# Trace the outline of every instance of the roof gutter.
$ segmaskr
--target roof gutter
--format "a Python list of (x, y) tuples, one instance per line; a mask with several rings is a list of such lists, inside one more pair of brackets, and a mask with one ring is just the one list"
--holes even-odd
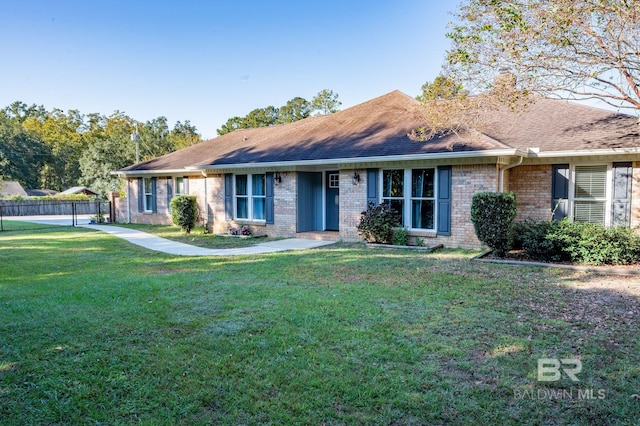
[(618, 148), (602, 149), (580, 150), (552, 151), (537, 152), (534, 150), (529, 150), (529, 158), (539, 158), (562, 157), (578, 157), (591, 156), (635, 154), (640, 154), (640, 147), (635, 147), (631, 148)]
[[(334, 158), (311, 160), (283, 161), (275, 162), (247, 163), (231, 164), (209, 165), (205, 165), (186, 167), (186, 170), (204, 170), (227, 169), (241, 169), (249, 167), (271, 168), (280, 167), (311, 166), (331, 164), (341, 165), (342, 164), (359, 164), (375, 162), (392, 162), (414, 160), (442, 160), (464, 158), (475, 158), (509, 156), (515, 156), (526, 157), (529, 153), (516, 149), (504, 149), (500, 150), (475, 151), (461, 152), (452, 152), (429, 154), (415, 154), (384, 156), (348, 158)], [(139, 171), (136, 173), (143, 173), (143, 171)], [(134, 173), (132, 172), (123, 172), (126, 173)]]

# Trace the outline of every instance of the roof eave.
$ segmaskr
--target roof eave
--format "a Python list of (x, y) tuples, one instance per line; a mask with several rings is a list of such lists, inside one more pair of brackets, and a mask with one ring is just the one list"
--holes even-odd
[(635, 147), (631, 148), (614, 148), (602, 149), (580, 150), (550, 151), (539, 152), (529, 149), (529, 158), (543, 158), (566, 157), (582, 157), (601, 156), (624, 155), (629, 155), (640, 154), (640, 147)]
[(498, 150), (473, 151), (459, 152), (447, 152), (423, 154), (392, 155), (388, 156), (356, 157), (327, 159), (288, 161), (245, 163), (194, 166), (185, 168), (188, 170), (207, 170), (230, 169), (240, 169), (253, 167), (268, 168), (308, 166), (317, 166), (327, 164), (333, 164), (337, 165), (344, 164), (353, 164), (395, 162), (413, 160), (442, 160), (464, 158), (479, 158), (494, 157), (517, 156), (527, 157), (530, 153), (517, 149), (502, 149)]

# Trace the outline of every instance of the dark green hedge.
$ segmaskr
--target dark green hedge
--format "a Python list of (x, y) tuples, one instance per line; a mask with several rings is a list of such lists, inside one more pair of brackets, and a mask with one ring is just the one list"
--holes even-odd
[(170, 204), (172, 221), (176, 225), (181, 227), (186, 233), (190, 233), (191, 229), (195, 226), (198, 215), (197, 199), (196, 196), (188, 195), (180, 195), (182, 196), (177, 196), (172, 199)]
[(496, 192), (479, 192), (474, 195), (472, 199), (471, 214), (471, 220), (474, 226), (475, 232), (479, 240), (495, 251), (496, 255), (500, 256), (504, 256), (509, 247), (512, 226), (516, 213), (516, 197), (515, 193), (511, 192), (500, 193)]

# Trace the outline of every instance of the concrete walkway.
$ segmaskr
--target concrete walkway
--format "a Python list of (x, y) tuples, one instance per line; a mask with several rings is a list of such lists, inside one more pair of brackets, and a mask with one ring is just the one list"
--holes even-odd
[(175, 255), (186, 256), (218, 256), (247, 255), (296, 250), (310, 249), (327, 245), (334, 243), (334, 241), (323, 241), (307, 239), (293, 238), (262, 243), (247, 247), (228, 249), (211, 249), (194, 246), (169, 240), (143, 232), (126, 228), (110, 225), (101, 225), (81, 224), (80, 227), (91, 229), (107, 233), (126, 240), (134, 244), (153, 250)]

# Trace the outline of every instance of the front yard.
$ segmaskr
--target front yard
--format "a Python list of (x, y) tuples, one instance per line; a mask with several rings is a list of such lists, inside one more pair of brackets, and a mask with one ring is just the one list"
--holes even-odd
[[(59, 229), (0, 233), (0, 424), (96, 423), (101, 424), (465, 424), (637, 424), (640, 414), (640, 320), (640, 284), (636, 280), (546, 269), (517, 269), (468, 261), (474, 253), (447, 250), (432, 254), (401, 250), (365, 249), (361, 244), (338, 244), (317, 250), (222, 258), (182, 258), (149, 251), (102, 233), (79, 229)], [(575, 382), (560, 368), (558, 381), (538, 381), (539, 358), (578, 360), (583, 364)]]

